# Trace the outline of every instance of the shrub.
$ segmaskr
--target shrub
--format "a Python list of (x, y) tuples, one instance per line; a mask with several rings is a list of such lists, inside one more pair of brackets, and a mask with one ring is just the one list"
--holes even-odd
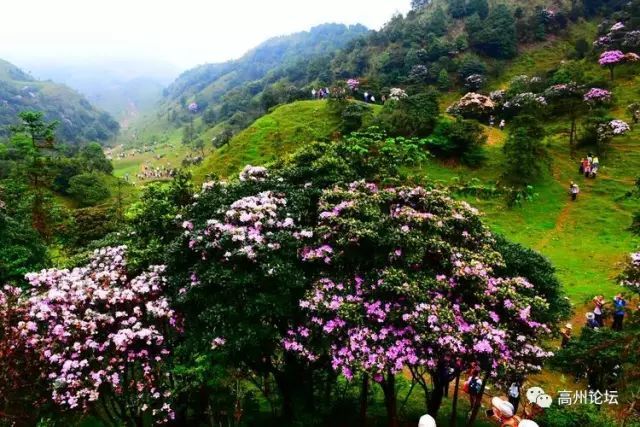
[(85, 173), (72, 177), (69, 181), (69, 185), (68, 194), (82, 206), (84, 207), (93, 206), (109, 197), (111, 193), (105, 184), (102, 177), (96, 174), (90, 173)]

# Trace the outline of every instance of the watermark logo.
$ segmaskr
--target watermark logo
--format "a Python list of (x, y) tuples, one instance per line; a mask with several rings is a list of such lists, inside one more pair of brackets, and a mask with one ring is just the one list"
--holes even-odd
[(558, 404), (564, 406), (585, 404), (604, 405), (602, 404), (614, 405), (618, 404), (618, 390), (606, 390), (603, 392), (599, 390), (560, 390), (558, 397)]
[(541, 387), (532, 387), (527, 390), (526, 395), (527, 399), (530, 403), (535, 404), (542, 408), (550, 408), (553, 402), (553, 398), (549, 395), (545, 393)]

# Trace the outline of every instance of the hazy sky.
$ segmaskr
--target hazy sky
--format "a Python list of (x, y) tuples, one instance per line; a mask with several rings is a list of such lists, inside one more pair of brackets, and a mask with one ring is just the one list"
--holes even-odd
[(57, 59), (62, 62), (129, 57), (147, 58), (172, 63), (183, 69), (205, 62), (218, 62), (238, 57), (247, 50), (270, 37), (300, 31), (325, 22), (336, 22), (348, 24), (361, 23), (371, 28), (378, 29), (396, 12), (407, 13), (410, 0), (137, 0), (32, 0), (3, 2), (0, 29), (0, 57), (14, 62)]

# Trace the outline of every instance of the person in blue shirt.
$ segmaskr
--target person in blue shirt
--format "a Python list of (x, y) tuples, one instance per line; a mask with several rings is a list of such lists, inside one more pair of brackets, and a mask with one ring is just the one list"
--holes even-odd
[(615, 296), (613, 301), (614, 305), (614, 318), (612, 328), (613, 330), (620, 331), (622, 330), (623, 320), (625, 311), (626, 302), (623, 297), (621, 293)]

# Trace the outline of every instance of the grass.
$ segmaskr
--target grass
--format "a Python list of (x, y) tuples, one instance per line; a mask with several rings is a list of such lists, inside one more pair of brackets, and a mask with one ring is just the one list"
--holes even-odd
[[(309, 142), (330, 139), (339, 130), (340, 119), (331, 113), (328, 101), (298, 101), (277, 108), (269, 114), (257, 120), (249, 127), (234, 137), (230, 143), (214, 152), (206, 158), (202, 166), (195, 171), (194, 176), (196, 180), (203, 181), (207, 174), (215, 174), (221, 177), (228, 177), (236, 173), (246, 164), (263, 164), (289, 153)], [(381, 106), (372, 106), (374, 114), (380, 111)]]

